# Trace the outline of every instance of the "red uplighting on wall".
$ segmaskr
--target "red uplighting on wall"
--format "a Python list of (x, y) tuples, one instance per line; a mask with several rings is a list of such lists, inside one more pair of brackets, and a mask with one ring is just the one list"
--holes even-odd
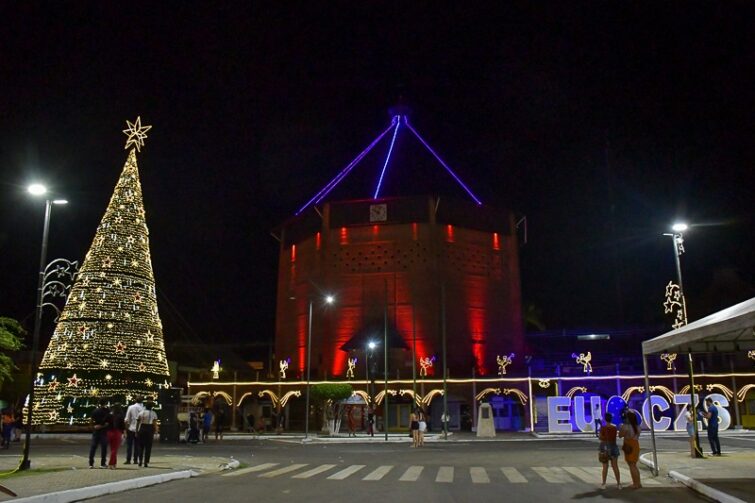
[(296, 260), (296, 246), (294, 243), (291, 248), (291, 262), (295, 262)]
[(318, 232), (316, 234), (316, 249), (319, 251), (321, 247), (321, 234), (322, 233)]
[(306, 363), (306, 352), (307, 326), (308, 316), (304, 314), (299, 314), (297, 321), (297, 342), (298, 364), (298, 370), (302, 376), (304, 372)]
[(453, 226), (449, 224), (449, 225), (446, 226), (446, 238), (447, 242), (454, 242), (454, 230)]
[(497, 233), (493, 233), (493, 249), (496, 250), (500, 250), (500, 243), (499, 234)]
[(340, 244), (348, 244), (348, 232), (346, 227), (341, 227), (340, 234)]
[(412, 224), (412, 239), (416, 241), (418, 238), (418, 226), (416, 222), (415, 222), (413, 223)]
[(377, 225), (373, 225), (372, 231), (374, 239), (375, 237), (376, 239), (379, 233), (379, 226)]

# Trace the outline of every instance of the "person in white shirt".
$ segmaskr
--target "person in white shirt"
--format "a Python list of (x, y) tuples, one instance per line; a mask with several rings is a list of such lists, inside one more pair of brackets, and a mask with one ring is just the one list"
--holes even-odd
[(137, 420), (139, 415), (144, 409), (142, 402), (142, 398), (138, 397), (134, 403), (128, 407), (125, 417), (125, 422), (127, 429), (127, 454), (125, 464), (131, 464), (132, 454), (133, 454), (134, 463), (140, 463), (141, 459), (139, 456), (139, 452), (137, 430)]

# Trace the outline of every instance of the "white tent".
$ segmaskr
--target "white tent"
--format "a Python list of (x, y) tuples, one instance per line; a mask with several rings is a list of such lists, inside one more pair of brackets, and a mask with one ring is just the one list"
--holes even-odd
[[(690, 393), (694, 393), (694, 377), (692, 369), (692, 355), (702, 353), (729, 352), (749, 351), (755, 349), (755, 297), (715, 313), (689, 324), (642, 343), (646, 396), (650, 396), (647, 362), (647, 356), (660, 353), (686, 353), (690, 362), (689, 371), (690, 381)], [(655, 468), (654, 473), (658, 472), (656, 443), (653, 421), (649, 421), (651, 432)]]

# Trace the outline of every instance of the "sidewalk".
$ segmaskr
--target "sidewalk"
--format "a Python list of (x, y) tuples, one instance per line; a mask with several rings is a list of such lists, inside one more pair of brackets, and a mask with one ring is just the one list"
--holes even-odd
[[(33, 457), (32, 471), (20, 472), (0, 478), (0, 484), (18, 494), (16, 498), (0, 492), (0, 501), (30, 501), (60, 502), (73, 501), (123, 491), (201, 474), (221, 471), (221, 464), (229, 462), (229, 458), (158, 455), (152, 456), (149, 468), (120, 464), (116, 470), (100, 469), (89, 469), (86, 456), (75, 455), (71, 456), (39, 455)], [(15, 469), (20, 458), (16, 456), (1, 456), (0, 461), (0, 472), (9, 472)]]
[[(724, 452), (721, 457), (707, 457), (700, 459), (691, 458), (688, 451), (682, 452), (658, 452), (658, 462), (661, 476), (667, 475), (673, 479), (686, 485), (697, 492), (713, 500), (730, 503), (755, 502), (755, 451), (747, 450), (745, 451)], [(641, 455), (640, 462), (652, 468), (652, 451)]]

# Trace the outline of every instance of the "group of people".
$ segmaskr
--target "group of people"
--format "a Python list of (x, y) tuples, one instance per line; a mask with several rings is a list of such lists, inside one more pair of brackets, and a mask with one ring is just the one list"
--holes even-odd
[(412, 447), (420, 447), (424, 445), (424, 435), (427, 430), (427, 419), (424, 411), (420, 408), (415, 408), (410, 414), (409, 418), (410, 426), (410, 431), (412, 438)]
[(709, 396), (705, 401), (707, 408), (707, 412), (695, 414), (691, 405), (687, 405), (686, 412), (687, 426), (686, 428), (689, 440), (691, 457), (695, 458), (703, 453), (697, 451), (694, 422), (701, 418), (707, 419), (707, 434), (713, 456), (721, 456), (721, 447), (718, 434), (719, 428), (719, 415), (718, 408)]
[(4, 409), (3, 409), (0, 415), (0, 420), (2, 423), (2, 442), (0, 445), (3, 449), (9, 449), (11, 442), (19, 442), (23, 428), (23, 419), (20, 411), (15, 411), (9, 407)]
[(639, 459), (640, 446), (639, 442), (640, 430), (636, 414), (632, 411), (627, 410), (624, 416), (624, 422), (619, 429), (612, 423), (613, 417), (611, 413), (607, 412), (604, 417), (604, 421), (599, 430), (600, 447), (599, 452), (599, 461), (603, 464), (601, 489), (605, 490), (609, 463), (613, 471), (618, 489), (622, 488), (618, 463), (620, 453), (616, 438), (623, 438), (622, 450), (632, 478), (632, 488), (637, 489), (642, 487), (637, 463)]
[(189, 417), (188, 431), (186, 439), (188, 443), (193, 444), (199, 443), (201, 433), (201, 442), (204, 443), (208, 440), (213, 424), (215, 425), (215, 440), (223, 440), (225, 417), (225, 413), (224, 409), (220, 408), (214, 414), (210, 408), (205, 408), (201, 414), (198, 412), (190, 412)]
[[(89, 454), (89, 467), (94, 469), (96, 450), (100, 449), (100, 468), (115, 469), (117, 464), (117, 455), (125, 434), (127, 451), (125, 464), (131, 464), (133, 459), (134, 464), (141, 466), (148, 467), (150, 461), (152, 445), (154, 436), (157, 432), (158, 416), (153, 409), (154, 403), (137, 398), (135, 402), (127, 408), (125, 415), (121, 406), (117, 404), (108, 407), (106, 400), (100, 400), (99, 404), (90, 417), (92, 428), (92, 437)], [(108, 447), (110, 454), (109, 461), (107, 457)]]

